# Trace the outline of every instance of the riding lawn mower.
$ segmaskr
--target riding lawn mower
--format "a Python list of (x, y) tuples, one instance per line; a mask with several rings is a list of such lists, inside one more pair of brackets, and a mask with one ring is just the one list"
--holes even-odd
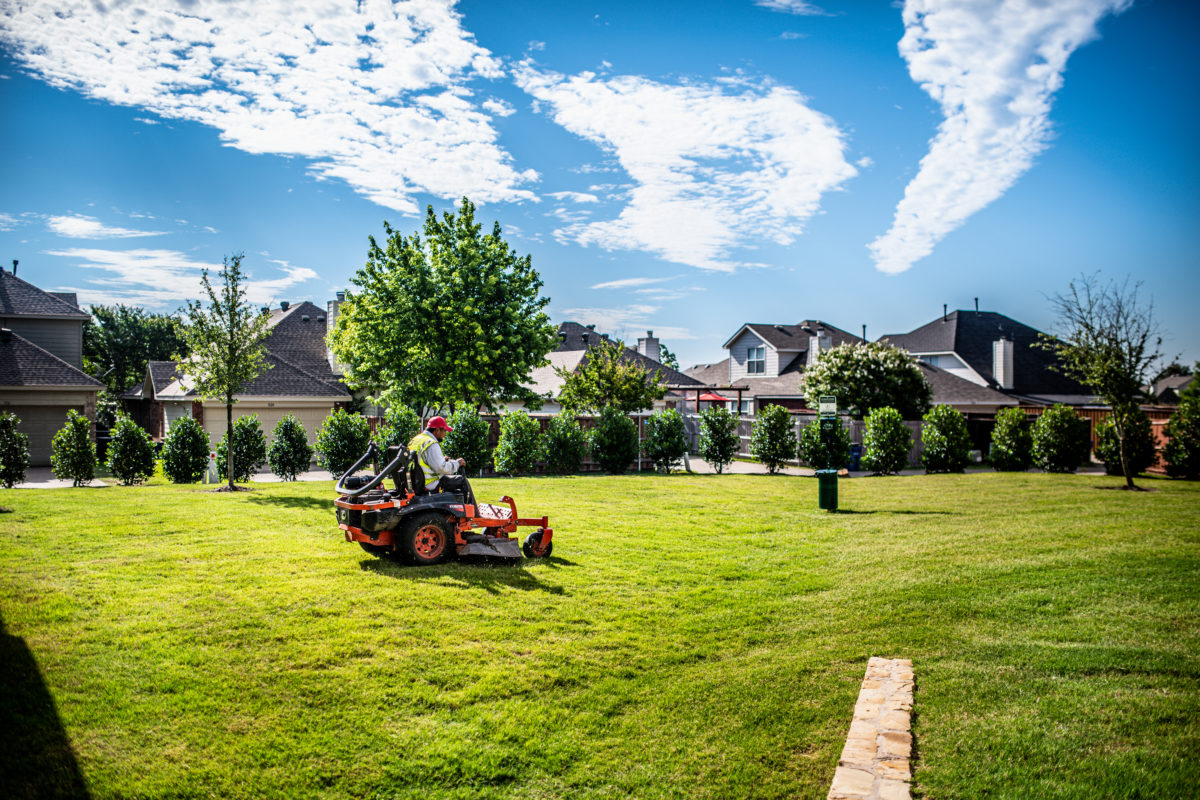
[[(423, 470), (416, 455), (403, 446), (390, 446), (384, 452), (372, 441), (364, 455), (341, 476), (335, 488), (339, 496), (335, 501), (337, 520), (347, 542), (358, 542), (365, 552), (381, 557), (392, 556), (416, 565), (438, 564), (452, 557), (479, 556), (515, 561), (523, 558), (546, 558), (551, 555), (553, 533), (546, 518), (519, 518), (513, 499), (505, 495), (498, 504), (476, 503), (467, 481), (464, 492), (426, 492)], [(535, 527), (520, 546), (511, 536), (521, 527)], [(372, 474), (355, 475), (370, 462)], [(392, 489), (385, 488), (384, 481), (390, 477)]]

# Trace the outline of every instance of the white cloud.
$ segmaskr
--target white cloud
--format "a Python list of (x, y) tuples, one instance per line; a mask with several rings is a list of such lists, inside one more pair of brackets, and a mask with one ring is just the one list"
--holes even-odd
[[(202, 299), (201, 272), (207, 268), (210, 272), (210, 280), (215, 281), (222, 264), (196, 261), (184, 253), (162, 249), (138, 249), (122, 251), (86, 248), (71, 249), (47, 251), (47, 255), (71, 259), (78, 268), (98, 271), (98, 277), (88, 280), (84, 286), (62, 288), (79, 293), (81, 304), (131, 304), (159, 310), (172, 311), (183, 306), (185, 301)], [(255, 304), (271, 302), (285, 290), (319, 276), (312, 269), (292, 266), (285, 261), (274, 260), (283, 276), (263, 278), (265, 271), (244, 260), (243, 269), (248, 278), (245, 285), (248, 301)]]
[(487, 100), (482, 103), (482, 107), (488, 112), (501, 117), (508, 117), (515, 113), (516, 109), (509, 103), (505, 101), (492, 98)]
[(845, 159), (843, 136), (830, 118), (805, 106), (805, 98), (790, 89), (765, 82), (755, 85), (745, 79), (729, 85), (669, 85), (638, 77), (601, 78), (590, 72), (571, 77), (537, 71), (526, 61), (514, 71), (519, 86), (550, 108), (556, 122), (575, 134), (595, 143), (616, 159), (634, 182), (626, 206), (616, 219), (575, 224), (555, 233), (563, 239), (604, 248), (645, 250), (668, 260), (710, 270), (731, 271), (741, 264), (730, 255), (734, 249), (753, 246), (764, 240), (787, 245), (801, 232), (804, 222), (818, 211), (820, 197), (857, 173)]
[(902, 13), (906, 31), (898, 46), (914, 80), (940, 104), (945, 118), (897, 207), (891, 229), (868, 246), (879, 270), (900, 273), (931, 252), (936, 243), (1010, 188), (1031, 166), (1050, 138), (1049, 110), (1053, 94), (1061, 87), (1067, 59), (1076, 48), (1096, 37), (1096, 22), (1108, 13), (1121, 13), (1133, 0), (909, 0)]
[(659, 278), (635, 277), (604, 282), (591, 286), (592, 289), (621, 289), (638, 287), (650, 285), (669, 281), (674, 279), (673, 277)]
[(565, 201), (570, 201), (578, 203), (596, 203), (600, 201), (596, 194), (570, 191), (551, 192), (548, 196), (555, 199)]
[(312, 159), (311, 171), (319, 178), (341, 179), (378, 204), (405, 212), (416, 212), (415, 193), (457, 198), (467, 194), (478, 202), (536, 199), (523, 185), (538, 178), (533, 171), (518, 172), (498, 142), (490, 117), (475, 101), (468, 82), (502, 76), (501, 65), (462, 28), (452, 0), (362, 0), (356, 6), (319, 0), (157, 0), (135, 3), (81, 3), (69, 0), (7, 5), (0, 12), (0, 40), (23, 66), (53, 86), (72, 89), (105, 102), (147, 110), (164, 119), (187, 119), (217, 128), (224, 143), (248, 152), (294, 155)]
[(828, 16), (830, 13), (804, 0), (754, 0), (755, 5), (775, 11), (797, 15), (813, 15)]
[(633, 305), (621, 309), (586, 307), (566, 309), (564, 319), (577, 322), (584, 325), (595, 325), (597, 332), (609, 334), (613, 338), (625, 341), (627, 345), (636, 345), (636, 338), (646, 330), (653, 329), (660, 340), (689, 340), (698, 338), (686, 327), (657, 326), (651, 320), (652, 315), (660, 309), (655, 305)]
[(10, 214), (0, 213), (0, 231), (10, 231), (15, 229), (22, 222)]
[(97, 239), (118, 238), (130, 238), (165, 235), (160, 231), (143, 231), (124, 228), (107, 226), (95, 218), (77, 215), (54, 215), (47, 217), (47, 227), (56, 234), (65, 238)]

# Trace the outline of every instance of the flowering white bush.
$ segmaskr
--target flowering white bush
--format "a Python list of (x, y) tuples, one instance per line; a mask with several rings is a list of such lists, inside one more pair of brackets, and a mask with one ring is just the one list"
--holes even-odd
[(846, 344), (822, 352), (816, 363), (804, 373), (803, 384), (808, 405), (816, 409), (820, 395), (836, 396), (840, 408), (846, 409), (858, 420), (875, 408), (889, 407), (896, 409), (904, 419), (919, 419), (931, 406), (932, 390), (915, 359), (905, 351), (879, 342), (860, 344)]

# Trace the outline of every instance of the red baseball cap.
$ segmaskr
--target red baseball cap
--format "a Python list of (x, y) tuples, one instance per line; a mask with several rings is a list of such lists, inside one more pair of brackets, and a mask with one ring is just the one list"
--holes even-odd
[(453, 428), (447, 424), (446, 420), (441, 416), (435, 416), (429, 420), (426, 427), (429, 429), (443, 429), (449, 431), (453, 431)]

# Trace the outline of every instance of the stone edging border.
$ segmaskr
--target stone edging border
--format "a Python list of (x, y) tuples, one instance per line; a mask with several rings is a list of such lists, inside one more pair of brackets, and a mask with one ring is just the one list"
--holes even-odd
[(872, 657), (869, 661), (855, 708), (847, 739), (828, 796), (828, 800), (910, 800), (912, 736), (911, 730), (914, 678), (911, 660)]

